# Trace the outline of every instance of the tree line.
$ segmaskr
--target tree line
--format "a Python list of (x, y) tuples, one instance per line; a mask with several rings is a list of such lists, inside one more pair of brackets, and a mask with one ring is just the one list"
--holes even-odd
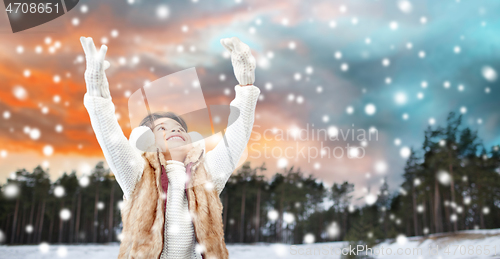
[[(451, 112), (444, 127), (427, 128), (422, 146), (412, 150), (402, 173), (404, 180), (397, 192), (390, 193), (387, 181), (383, 179), (374, 202), (367, 202), (354, 198), (354, 184), (347, 182), (335, 183), (328, 189), (321, 180), (294, 167), (286, 168), (267, 179), (262, 175), (267, 165), (253, 166), (247, 162), (230, 177), (220, 197), (223, 207), (223, 223), (226, 243), (276, 242), (292, 244), (341, 240), (372, 245), (381, 240), (403, 234), (408, 236), (447, 232), (479, 228), (500, 228), (500, 223), (496, 219), (500, 213), (500, 152), (497, 145), (487, 150), (475, 131), (462, 125), (462, 116)], [(99, 162), (88, 176), (78, 177), (76, 172), (65, 173), (54, 182), (50, 181), (48, 172), (39, 166), (32, 171), (18, 170), (0, 189), (4, 193), (0, 197), (0, 240), (8, 244), (69, 243), (106, 243), (119, 241), (122, 228), (120, 210), (123, 194), (112, 173)]]

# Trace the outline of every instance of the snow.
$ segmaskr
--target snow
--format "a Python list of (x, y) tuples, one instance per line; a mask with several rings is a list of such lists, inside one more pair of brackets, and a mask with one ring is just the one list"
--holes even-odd
[[(389, 240), (381, 243), (373, 248), (383, 249), (385, 255), (373, 255), (374, 258), (423, 258), (427, 259), (440, 258), (497, 258), (500, 254), (500, 229), (493, 229), (491, 230), (475, 230), (459, 231), (455, 233), (436, 234), (425, 237), (408, 237), (406, 243), (401, 245), (393, 240)], [(398, 248), (401, 253), (405, 251), (410, 254), (397, 255)], [(392, 250), (393, 255), (387, 255), (388, 249)], [(488, 255), (485, 255), (487, 249), (490, 251)]]
[[(82, 258), (104, 259), (117, 258), (119, 250), (119, 243), (114, 243), (109, 245), (50, 245), (47, 253), (42, 253), (38, 245), (12, 246), (0, 245), (0, 258), (19, 259), (42, 259), (65, 258), (78, 259)], [(259, 243), (252, 245), (227, 245), (230, 258), (247, 259), (252, 259), (257, 258), (261, 259), (274, 258), (288, 259), (297, 258), (304, 259), (341, 258), (336, 255), (320, 255), (320, 251), (326, 251), (334, 247), (341, 247), (347, 244), (344, 242), (333, 242), (329, 243), (322, 243), (302, 245), (297, 245), (293, 247), (289, 244), (275, 244)], [(67, 252), (66, 256), (62, 257), (57, 254), (62, 249), (66, 248)], [(305, 255), (307, 249), (311, 249), (308, 251), (313, 251), (316, 247), (316, 255)], [(300, 255), (297, 253), (304, 253), (304, 255)]]
[[(389, 239), (372, 248), (372, 258), (413, 258), (417, 259), (450, 258), (496, 258), (500, 252), (500, 228), (491, 230), (477, 230), (459, 231), (455, 233), (436, 234), (425, 237), (401, 237), (397, 240)], [(302, 244), (298, 245), (258, 243), (254, 244), (228, 244), (229, 257), (240, 259), (272, 259), (276, 258), (289, 259), (295, 258), (306, 259), (335, 259), (340, 258), (340, 251), (348, 253), (349, 244), (345, 242), (328, 242), (326, 243)], [(119, 242), (105, 245), (55, 245), (43, 246), (35, 245), (13, 246), (0, 245), (0, 258), (21, 259), (38, 259), (67, 258), (76, 259), (85, 258), (102, 259), (117, 258), (119, 249)], [(397, 255), (397, 250), (405, 252), (416, 251), (420, 249), (421, 253)], [(432, 255), (429, 251), (429, 247), (434, 249), (438, 246), (439, 250), (432, 250)], [(375, 254), (383, 249), (385, 255)], [(485, 248), (489, 249), (489, 255), (485, 255)], [(386, 255), (390, 248), (392, 255)], [(359, 252), (360, 256), (365, 252)], [(471, 251), (469, 246), (474, 247)], [(494, 257), (495, 249), (497, 255)]]

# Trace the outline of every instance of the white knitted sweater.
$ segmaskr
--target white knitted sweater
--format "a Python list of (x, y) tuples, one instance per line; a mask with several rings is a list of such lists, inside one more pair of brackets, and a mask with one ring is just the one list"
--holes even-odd
[[(138, 152), (130, 144), (119, 125), (115, 116), (115, 108), (110, 97), (92, 96), (87, 92), (84, 97), (84, 105), (88, 111), (92, 126), (99, 144), (103, 151), (105, 159), (124, 193), (125, 197), (129, 198), (142, 174), (144, 167), (144, 161)], [(238, 108), (241, 114), (227, 129), (225, 135), (228, 144), (228, 148), (222, 139), (215, 148), (207, 153), (204, 166), (211, 175), (216, 190), (220, 194), (233, 171), (247, 144), (253, 127), (255, 106), (260, 92), (259, 88), (253, 85), (243, 86), (235, 85), (236, 98), (229, 104)], [(184, 190), (184, 180), (186, 176), (186, 169), (181, 161), (168, 160), (166, 169), (169, 185), (167, 193), (167, 206), (165, 215), (164, 246), (161, 256), (162, 259), (194, 258), (201, 259), (200, 251), (204, 248), (197, 248), (193, 225), (189, 213), (187, 201)], [(235, 115), (231, 113), (230, 117)]]

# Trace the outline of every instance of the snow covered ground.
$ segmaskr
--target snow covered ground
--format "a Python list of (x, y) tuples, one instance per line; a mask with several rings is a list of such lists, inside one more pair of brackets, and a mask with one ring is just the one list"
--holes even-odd
[[(59, 258), (82, 259), (108, 259), (117, 258), (119, 247), (118, 243), (110, 245), (50, 245), (47, 252), (43, 253), (40, 250), (40, 246), (35, 245), (15, 246), (0, 246), (0, 259), (52, 259)], [(315, 255), (299, 255), (299, 253), (306, 253), (306, 248), (311, 249), (318, 248), (315, 250), (320, 251), (321, 247), (341, 247), (346, 245), (342, 242), (333, 242), (331, 243), (322, 243), (306, 245), (297, 245), (295, 248), (285, 244), (265, 244), (265, 243), (253, 245), (227, 245), (229, 252), (229, 257), (237, 259), (272, 259), (276, 258), (287, 259), (297, 258), (314, 259), (326, 259), (341, 258), (338, 256), (333, 256), (330, 254), (319, 255), (317, 251)], [(299, 250), (301, 248), (304, 250)]]
[[(389, 240), (376, 246), (372, 250), (371, 257), (378, 258), (438, 259), (453, 258), (500, 258), (500, 229), (493, 230), (481, 230), (461, 231), (454, 234), (439, 234), (426, 237), (405, 237), (401, 236), (395, 240)], [(306, 259), (335, 259), (340, 258), (340, 252), (348, 253), (349, 249), (348, 242), (330, 242), (328, 243), (304, 244), (300, 245), (272, 244), (261, 243), (253, 245), (227, 245), (231, 259), (272, 259), (276, 258), (291, 259), (295, 258)], [(0, 259), (41, 259), (58, 258), (85, 259), (89, 258), (96, 259), (104, 259), (117, 258), (119, 246), (118, 242), (110, 245), (57, 245), (43, 246), (37, 245), (15, 246), (0, 246)], [(351, 252), (365, 253), (350, 249)]]
[[(476, 230), (460, 231), (455, 233), (437, 234), (426, 237), (408, 237), (410, 238), (401, 237), (395, 240), (387, 241), (379, 244), (375, 247), (380, 250), (372, 252), (377, 253), (383, 251), (385, 255), (379, 254), (380, 255), (371, 254), (375, 258), (417, 258), (421, 259), (458, 258), (500, 258), (500, 229), (494, 229), (492, 230)], [(389, 249), (392, 255), (388, 255)]]

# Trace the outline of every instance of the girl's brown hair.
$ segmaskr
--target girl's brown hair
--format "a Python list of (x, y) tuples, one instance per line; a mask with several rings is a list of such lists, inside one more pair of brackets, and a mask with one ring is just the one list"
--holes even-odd
[(183, 127), (186, 132), (188, 132), (188, 128), (185, 122), (181, 117), (176, 115), (175, 113), (169, 112), (154, 112), (147, 116), (141, 121), (139, 126), (148, 126), (152, 131), (154, 127), (154, 122), (156, 119), (163, 118), (168, 118), (172, 119), (176, 121)]

